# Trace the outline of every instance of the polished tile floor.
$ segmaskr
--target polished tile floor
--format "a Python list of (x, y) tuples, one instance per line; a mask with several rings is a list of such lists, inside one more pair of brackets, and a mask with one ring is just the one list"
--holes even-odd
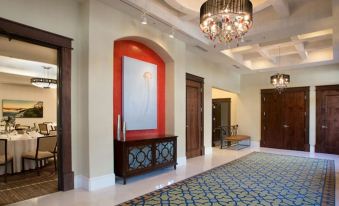
[[(317, 158), (331, 159), (335, 160), (336, 168), (336, 175), (339, 175), (339, 155), (317, 154), (312, 154), (305, 152), (301, 152), (284, 150), (280, 150), (264, 148), (250, 148), (239, 151), (222, 150), (215, 148), (212, 154), (187, 160), (187, 164), (184, 166), (179, 166), (176, 171), (171, 168), (161, 170), (145, 175), (128, 179), (127, 185), (122, 185), (121, 180), (117, 180), (117, 184), (111, 187), (93, 192), (89, 192), (82, 190), (75, 190), (67, 192), (60, 192), (13, 204), (19, 206), (46, 206), (71, 206), (69, 205), (86, 206), (94, 205), (97, 206), (111, 206), (125, 201), (165, 186), (192, 176), (220, 165), (241, 157), (254, 151), (258, 151), (272, 153)], [(336, 182), (336, 205), (339, 205), (339, 182), (337, 177)]]

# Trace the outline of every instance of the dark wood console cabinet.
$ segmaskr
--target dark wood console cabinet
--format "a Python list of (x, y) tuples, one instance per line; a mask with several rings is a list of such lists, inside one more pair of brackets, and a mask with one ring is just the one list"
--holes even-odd
[(177, 159), (177, 136), (160, 136), (158, 137), (152, 137), (140, 140), (130, 140), (122, 141), (114, 140), (114, 167), (115, 175), (123, 178), (123, 183), (126, 184), (126, 178), (134, 176), (155, 170), (155, 169), (172, 166), (176, 169)]

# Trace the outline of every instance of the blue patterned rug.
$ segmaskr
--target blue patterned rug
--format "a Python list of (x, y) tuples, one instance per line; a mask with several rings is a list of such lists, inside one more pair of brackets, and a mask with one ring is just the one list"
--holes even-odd
[(335, 169), (333, 160), (317, 159), (255, 152), (246, 156), (226, 164), (161, 189), (126, 202), (121, 204), (122, 206), (129, 205), (190, 205), (254, 206), (258, 205), (277, 206), (283, 205), (298, 206), (318, 206), (335, 205)]

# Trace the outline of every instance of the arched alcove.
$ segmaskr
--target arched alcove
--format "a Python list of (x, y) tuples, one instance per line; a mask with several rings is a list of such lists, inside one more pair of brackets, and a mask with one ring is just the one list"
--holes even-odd
[(169, 54), (162, 46), (151, 40), (143, 37), (131, 36), (129, 37), (125, 37), (115, 40), (114, 45), (114, 58), (113, 70), (114, 80), (113, 109), (114, 135), (116, 135), (117, 119), (117, 115), (121, 113), (121, 98), (122, 90), (120, 85), (122, 81), (121, 76), (122, 65), (121, 60), (122, 56), (127, 56), (155, 64), (158, 66), (159, 73), (158, 80), (163, 82), (158, 83), (158, 127), (156, 130), (140, 131), (130, 132), (126, 137), (135, 138), (141, 138), (146, 135), (167, 134), (174, 134), (174, 63), (173, 59)]

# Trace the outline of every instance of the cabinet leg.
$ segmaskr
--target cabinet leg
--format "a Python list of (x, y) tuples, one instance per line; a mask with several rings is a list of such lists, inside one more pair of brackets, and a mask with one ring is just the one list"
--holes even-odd
[(174, 170), (176, 170), (176, 164), (174, 164)]
[(126, 185), (126, 178), (123, 178), (123, 184)]

